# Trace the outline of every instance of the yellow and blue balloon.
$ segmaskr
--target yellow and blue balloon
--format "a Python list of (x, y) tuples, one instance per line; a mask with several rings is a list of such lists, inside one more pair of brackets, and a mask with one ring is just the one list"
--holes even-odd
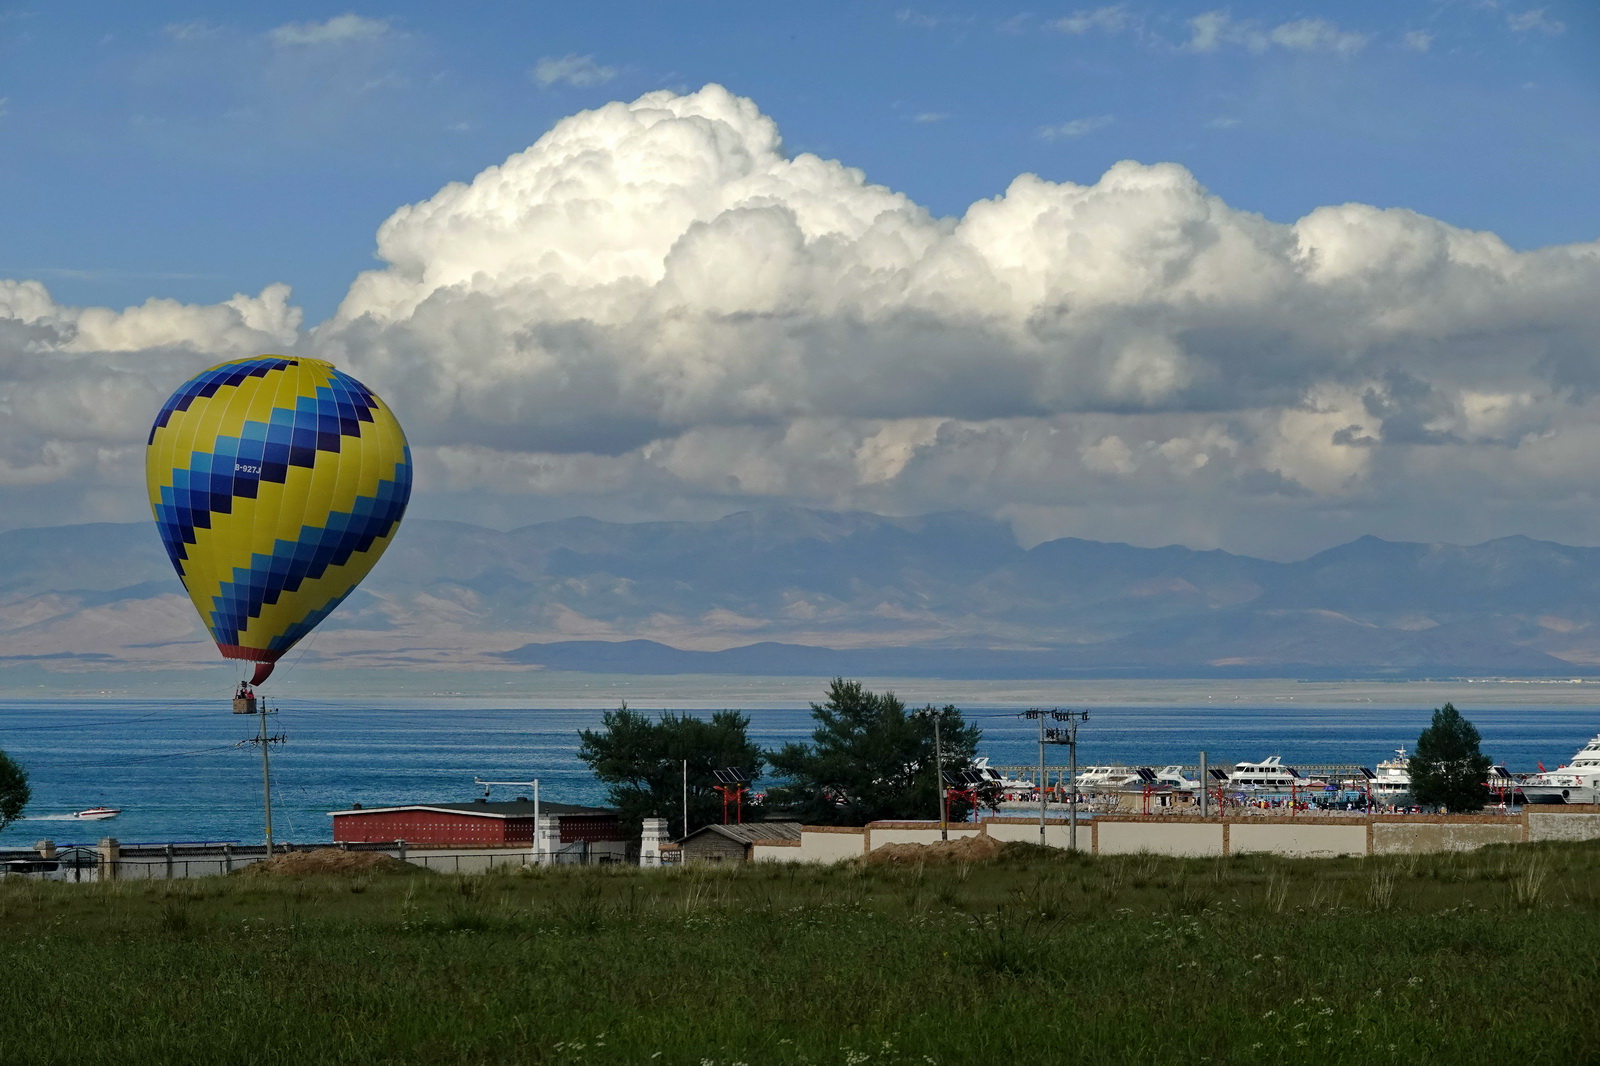
[(406, 438), (389, 408), (362, 384), (324, 361), (269, 355), (226, 362), (194, 376), (168, 399), (152, 427), (147, 448), (147, 483), (154, 516), (167, 552), (223, 656), (258, 663), (251, 684), (264, 682), (274, 663), (346, 599), (390, 544), (409, 500), (413, 470)]

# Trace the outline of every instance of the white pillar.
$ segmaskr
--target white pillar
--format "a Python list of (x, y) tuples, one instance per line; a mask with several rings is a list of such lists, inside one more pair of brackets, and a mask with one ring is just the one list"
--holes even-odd
[(555, 861), (554, 857), (560, 846), (559, 816), (541, 815), (537, 818), (535, 842), (535, 862), (541, 864), (549, 864)]
[(640, 866), (645, 867), (659, 867), (661, 863), (661, 846), (668, 841), (667, 819), (654, 817), (643, 819), (640, 858)]

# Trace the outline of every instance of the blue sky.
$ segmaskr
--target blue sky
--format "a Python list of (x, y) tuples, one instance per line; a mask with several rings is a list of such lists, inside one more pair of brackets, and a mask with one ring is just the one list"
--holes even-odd
[[(1336, 5), (1164, 3), (1006, 8), (991, 4), (471, 4), (389, 4), (351, 9), (314, 5), (15, 3), (0, 9), (0, 276), (38, 278), (64, 303), (127, 306), (157, 295), (205, 304), (286, 281), (312, 324), (330, 314), (356, 272), (372, 265), (373, 231), (391, 212), (525, 148), (564, 115), (659, 88), (694, 89), (713, 81), (754, 100), (779, 123), (787, 148), (839, 159), (942, 215), (1002, 192), (1017, 173), (1089, 183), (1119, 159), (1179, 162), (1231, 206), (1287, 223), (1319, 205), (1350, 201), (1411, 208), (1461, 227), (1493, 230), (1517, 249), (1600, 237), (1600, 4), (1507, 0), (1347, 0)], [(310, 27), (347, 38), (337, 55), (318, 54)]]
[(1066, 535), (1296, 557), (1360, 535), (1467, 543), (1512, 533), (1600, 544), (1600, 194), (1600, 5), (1588, 0), (1401, 0), (1329, 3), (1128, 3), (1022, 7), (968, 4), (393, 4), (385, 6), (21, 3), (0, 7), (0, 528), (145, 517), (141, 451), (152, 415), (181, 381), (215, 362), (271, 351), (326, 357), (376, 390), (397, 412), (418, 456), (414, 513), (509, 526), (582, 514), (616, 520), (713, 518), (746, 508), (790, 505), (906, 514), (959, 509), (1006, 519), (1025, 543)]

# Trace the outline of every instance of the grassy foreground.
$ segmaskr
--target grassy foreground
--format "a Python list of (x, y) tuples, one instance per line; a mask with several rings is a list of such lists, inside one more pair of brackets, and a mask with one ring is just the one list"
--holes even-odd
[(96, 886), (0, 881), (0, 1063), (398, 1062), (439, 1063), (915, 1063), (1148, 1062), (1569, 1063), (1594, 1060), (1600, 986), (1600, 844), (1498, 847), (1465, 854), (1366, 860), (1088, 858), (1013, 845), (1001, 859), (983, 865), (695, 868), (686, 870), (560, 869), (474, 876), (247, 878)]

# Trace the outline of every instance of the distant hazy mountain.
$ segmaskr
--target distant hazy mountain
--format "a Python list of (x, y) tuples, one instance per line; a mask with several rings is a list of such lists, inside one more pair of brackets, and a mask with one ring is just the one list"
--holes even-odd
[[(363, 587), (305, 644), (307, 661), (336, 660), (354, 665), (537, 667), (611, 672), (980, 677), (1159, 676), (1555, 676), (1600, 673), (1600, 551), (1512, 537), (1470, 547), (1395, 543), (1367, 537), (1291, 564), (1179, 547), (1150, 549), (1064, 538), (1022, 550), (1003, 524), (959, 513), (910, 518), (777, 509), (702, 523), (616, 524), (581, 518), (502, 532), (457, 523), (411, 520)], [(210, 660), (214, 654), (149, 525), (141, 523), (87, 525), (0, 533), (0, 662), (45, 664), (63, 670), (170, 666)]]

